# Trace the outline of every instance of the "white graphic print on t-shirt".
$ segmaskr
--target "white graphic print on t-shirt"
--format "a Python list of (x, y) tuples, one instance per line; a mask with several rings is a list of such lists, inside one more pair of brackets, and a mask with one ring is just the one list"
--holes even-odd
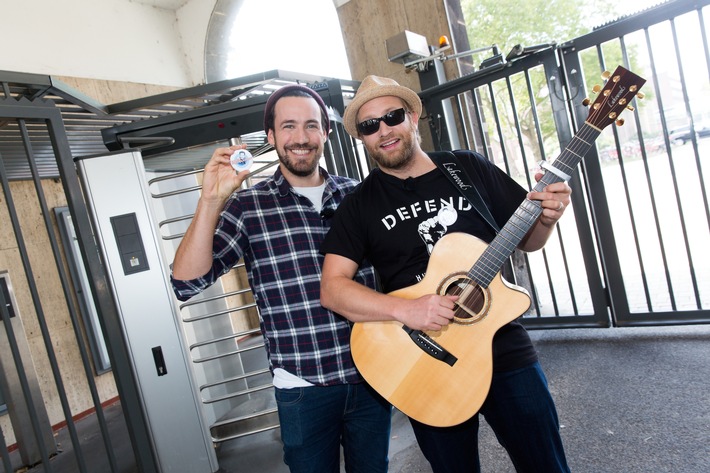
[(446, 233), (449, 227), (455, 223), (458, 218), (458, 213), (452, 206), (444, 206), (439, 209), (436, 217), (429, 218), (419, 224), (418, 231), (427, 248), (428, 253), (431, 254), (434, 246)]
[(431, 254), (434, 246), (439, 239), (445, 235), (449, 227), (458, 220), (458, 212), (466, 212), (472, 208), (468, 200), (461, 196), (453, 196), (445, 199), (431, 199), (423, 201), (418, 201), (406, 206), (395, 209), (394, 213), (384, 216), (381, 221), (387, 230), (391, 230), (400, 222), (412, 219), (423, 218), (417, 229), (420, 237), (426, 245), (428, 253)]
[(423, 201), (418, 201), (406, 206), (399, 207), (395, 209), (394, 213), (384, 216), (381, 220), (382, 223), (387, 230), (392, 230), (398, 222), (420, 217), (422, 215), (427, 219), (437, 215), (442, 208), (447, 207), (460, 212), (470, 210), (472, 207), (468, 200), (462, 196), (452, 197), (444, 199), (431, 199)]

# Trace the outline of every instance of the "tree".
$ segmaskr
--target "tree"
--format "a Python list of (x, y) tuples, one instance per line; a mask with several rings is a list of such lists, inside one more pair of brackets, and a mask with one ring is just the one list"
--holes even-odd
[[(509, 0), (461, 0), (462, 10), (466, 19), (469, 43), (472, 49), (496, 44), (504, 56), (516, 45), (527, 47), (544, 44), (559, 44), (590, 32), (595, 25), (599, 25), (616, 17), (615, 4), (605, 5), (603, 9), (597, 8), (599, 2), (592, 0), (529, 0), (525, 2)], [(509, 85), (512, 90), (512, 104), (507, 84), (493, 84), (489, 93), (479, 93), (479, 99), (484, 110), (490, 110), (495, 106), (501, 113), (497, 114), (504, 139), (500, 145), (505, 148), (508, 143), (516, 143), (517, 131), (514, 120), (517, 116), (523, 147), (533, 154), (536, 162), (542, 159), (541, 148), (537, 135), (539, 130), (543, 143), (547, 142), (556, 149), (556, 129), (551, 119), (542, 119), (536, 124), (534, 111), (538, 108), (549, 107), (549, 94), (559, 92), (548, 90), (545, 74), (532, 71), (530, 75), (530, 93), (525, 76), (513, 76)], [(600, 72), (597, 59), (588, 54), (583, 57), (585, 78), (598, 78)], [(607, 58), (610, 65), (621, 59), (620, 52), (615, 52), (613, 58)], [(487, 136), (495, 138), (495, 133)], [(524, 171), (519, 168), (516, 174)], [(532, 94), (533, 104), (529, 100)]]

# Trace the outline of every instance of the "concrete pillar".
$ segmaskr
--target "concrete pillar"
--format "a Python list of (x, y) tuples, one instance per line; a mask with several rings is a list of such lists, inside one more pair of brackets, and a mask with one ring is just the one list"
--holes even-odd
[[(336, 0), (337, 11), (353, 80), (362, 80), (366, 75), (373, 74), (388, 77), (418, 92), (422, 90), (419, 73), (406, 70), (402, 63), (389, 62), (386, 44), (386, 40), (406, 30), (426, 37), (428, 45), (437, 45), (441, 34), (453, 38), (448, 22), (446, 7), (447, 0), (352, 0), (340, 1)], [(419, 127), (422, 136), (424, 150), (432, 149), (428, 123), (423, 119)], [(443, 66), (447, 80), (457, 77), (456, 64), (446, 62)], [(426, 116), (426, 110), (422, 113)]]

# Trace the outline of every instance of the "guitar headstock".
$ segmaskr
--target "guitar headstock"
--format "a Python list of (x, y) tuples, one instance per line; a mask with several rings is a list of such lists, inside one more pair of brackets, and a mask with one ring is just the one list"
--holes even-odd
[[(598, 96), (591, 105), (589, 116), (585, 122), (601, 130), (610, 124), (618, 120), (621, 113), (624, 109), (629, 108), (629, 104), (632, 99), (638, 95), (640, 99), (643, 94), (639, 94), (639, 90), (646, 81), (646, 80), (620, 66), (612, 74), (604, 73), (608, 79), (604, 87), (600, 90), (595, 90), (598, 94)], [(589, 102), (585, 100), (585, 106)]]

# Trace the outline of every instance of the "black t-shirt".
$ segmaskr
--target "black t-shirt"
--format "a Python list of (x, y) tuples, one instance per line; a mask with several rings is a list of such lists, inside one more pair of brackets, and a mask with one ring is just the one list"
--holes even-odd
[[(495, 237), (495, 233), (469, 202), (438, 168), (421, 176), (403, 180), (376, 169), (350, 194), (346, 196), (336, 212), (331, 228), (321, 247), (321, 252), (338, 254), (359, 263), (366, 259), (370, 261), (378, 272), (383, 290), (387, 293), (418, 283), (424, 277), (432, 248), (441, 237), (452, 232), (463, 232), (473, 235), (487, 243)], [(526, 196), (526, 191), (506, 174), (479, 154), (468, 151), (457, 151), (456, 156), (468, 174), (476, 173), (484, 186), (476, 188), (499, 226), (502, 228)], [(494, 370), (500, 371), (518, 368), (536, 360), (537, 356), (527, 333), (519, 323), (513, 322), (502, 327), (494, 337), (493, 346)]]

